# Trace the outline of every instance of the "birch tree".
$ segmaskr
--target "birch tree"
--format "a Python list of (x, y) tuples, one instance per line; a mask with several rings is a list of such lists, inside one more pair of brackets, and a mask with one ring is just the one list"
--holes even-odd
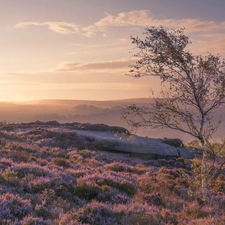
[(225, 61), (221, 60), (219, 55), (213, 55), (209, 53), (205, 56), (192, 54), (186, 47), (191, 43), (189, 39), (184, 33), (184, 29), (172, 30), (167, 30), (163, 27), (150, 27), (144, 32), (145, 38), (143, 40), (138, 37), (131, 37), (132, 42), (135, 46), (136, 52), (134, 55), (137, 59), (136, 63), (130, 66), (131, 69), (128, 75), (137, 78), (145, 76), (155, 76), (160, 78), (162, 88), (158, 96), (154, 98), (154, 102), (148, 107), (142, 108), (135, 105), (131, 105), (127, 107), (127, 111), (124, 116), (128, 123), (134, 128), (145, 127), (164, 128), (168, 128), (189, 134), (200, 141), (202, 148), (201, 183), (201, 190), (202, 198), (206, 201), (208, 194), (208, 189), (205, 176), (206, 172), (206, 162), (207, 154), (206, 143), (216, 130), (221, 121), (219, 119), (216, 124), (212, 122), (214, 111), (224, 103), (225, 97)]

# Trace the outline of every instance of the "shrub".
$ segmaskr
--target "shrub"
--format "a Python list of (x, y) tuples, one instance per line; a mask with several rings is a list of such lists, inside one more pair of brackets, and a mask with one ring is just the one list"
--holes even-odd
[(0, 217), (2, 221), (8, 220), (9, 219), (13, 221), (16, 219), (21, 219), (27, 215), (33, 212), (32, 207), (30, 201), (26, 199), (27, 200), (22, 199), (19, 195), (15, 195), (11, 193), (8, 192), (0, 196)]
[(120, 217), (117, 217), (116, 215), (110, 207), (111, 206), (105, 205), (107, 204), (99, 203), (94, 201), (88, 204), (82, 208), (77, 211), (75, 211), (68, 213), (60, 218), (59, 222), (63, 225), (72, 224), (81, 224), (98, 225), (96, 224), (106, 225), (110, 224), (115, 225), (121, 225)]
[(130, 178), (125, 179), (125, 178), (114, 173), (105, 172), (101, 174), (96, 173), (92, 175), (88, 175), (82, 178), (79, 178), (77, 181), (78, 187), (81, 186), (83, 187), (86, 186), (90, 185), (94, 187), (108, 186), (114, 188), (118, 189), (120, 191), (125, 193), (130, 196), (134, 196), (137, 191), (137, 188), (134, 182), (128, 179)]
[(53, 225), (53, 223), (49, 220), (43, 220), (43, 219), (39, 217), (37, 218), (38, 217), (34, 217), (30, 215), (28, 216), (27, 216), (22, 220), (20, 222), (13, 224), (16, 225)]
[(128, 172), (130, 173), (134, 171), (134, 169), (130, 166), (124, 163), (114, 162), (113, 163), (107, 164), (105, 167), (106, 170), (111, 170), (117, 172)]
[(138, 225), (136, 224), (145, 225), (150, 225), (148, 224), (154, 225), (158, 225), (165, 224), (160, 212), (159, 209), (153, 206), (149, 206), (145, 204), (135, 203), (131, 203), (133, 204), (125, 205), (114, 205), (114, 207), (113, 208), (116, 216), (119, 217), (123, 225), (128, 225), (126, 224), (133, 225)]
[(91, 200), (97, 197), (97, 195), (101, 192), (101, 188), (97, 184), (89, 182), (83, 182), (82, 180), (78, 180), (78, 185), (75, 191), (75, 194), (79, 197), (86, 200)]
[(45, 176), (49, 174), (51, 172), (47, 170), (47, 169), (33, 163), (22, 163), (18, 164), (14, 164), (11, 168), (11, 170), (15, 173), (16, 173), (19, 178), (25, 177), (29, 174), (33, 174), (35, 176)]
[[(95, 139), (77, 135), (70, 131), (59, 133), (59, 127), (53, 131), (44, 123), (36, 124), (36, 128), (32, 130), (32, 124), (14, 125), (14, 132), (3, 131), (7, 142), (5, 147), (1, 149), (0, 168), (0, 224), (6, 225), (33, 225), (37, 224), (44, 225), (58, 224), (63, 225), (89, 225), (93, 224), (106, 225), (150, 225), (159, 225), (213, 224), (217, 225), (224, 224), (225, 215), (224, 211), (225, 207), (225, 179), (223, 170), (215, 175), (216, 185), (213, 186), (213, 195), (209, 207), (201, 206), (187, 195), (192, 174), (189, 170), (178, 168), (155, 167), (156, 160), (145, 160), (134, 158), (124, 154), (109, 153), (86, 149), (89, 144), (96, 145)], [(41, 147), (37, 145), (38, 141), (43, 139), (42, 134), (45, 130), (46, 139), (55, 140), (56, 147)], [(75, 146), (80, 143), (85, 149), (81, 150)], [(166, 161), (167, 167), (175, 161)], [(61, 148), (71, 145), (66, 149)], [(43, 128), (37, 127), (43, 125)]]
[(96, 200), (100, 201), (101, 202), (106, 202), (110, 204), (126, 204), (131, 202), (131, 198), (127, 195), (118, 191), (117, 189), (109, 187), (110, 186), (102, 186), (102, 192), (101, 192), (97, 195)]
[(66, 159), (62, 158), (55, 158), (52, 160), (53, 164), (54, 164), (61, 167), (69, 168), (71, 166), (70, 162)]
[(138, 200), (141, 204), (142, 201), (142, 203), (145, 202), (150, 205), (163, 206), (165, 205), (161, 194), (159, 192), (148, 194), (141, 192), (141, 194), (140, 192), (136, 198), (138, 198)]
[(184, 145), (182, 141), (183, 140), (177, 139), (179, 138), (172, 139), (164, 138), (163, 143), (164, 143), (177, 147), (184, 147)]

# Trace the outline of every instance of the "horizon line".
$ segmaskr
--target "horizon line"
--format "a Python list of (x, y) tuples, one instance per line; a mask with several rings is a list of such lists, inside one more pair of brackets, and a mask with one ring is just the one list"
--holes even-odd
[(141, 97), (139, 98), (129, 98), (113, 99), (107, 99), (103, 100), (99, 99), (71, 99), (61, 98), (63, 99), (58, 98), (54, 99), (55, 98), (38, 99), (22, 100), (0, 100), (0, 103), (16, 103), (29, 102), (46, 101), (97, 101), (101, 102), (108, 101), (119, 101), (136, 100), (145, 99), (145, 100), (149, 99), (153, 99), (149, 97)]

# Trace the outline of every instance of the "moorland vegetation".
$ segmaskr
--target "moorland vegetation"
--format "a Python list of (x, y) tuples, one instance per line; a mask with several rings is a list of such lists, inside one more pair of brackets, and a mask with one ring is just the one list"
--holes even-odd
[[(0, 224), (32, 225), (37, 224), (48, 225), (52, 224), (71, 225), (85, 224), (94, 225), (150, 225), (194, 224), (198, 225), (225, 224), (225, 174), (222, 169), (213, 179), (211, 189), (212, 197), (210, 203), (206, 205), (202, 204), (200, 200), (191, 195), (190, 190), (194, 191), (199, 187), (195, 185), (195, 175), (191, 168), (192, 164), (200, 165), (200, 159), (196, 158), (192, 160), (185, 159), (169, 160), (144, 160), (124, 154), (99, 151), (96, 147), (94, 139), (71, 132), (71, 128), (74, 124), (63, 130), (58, 129), (61, 125), (56, 122), (42, 123), (36, 122), (27, 124), (3, 124), (1, 128), (0, 137), (1, 154), (0, 161)], [(216, 166), (220, 166), (220, 161), (216, 161)]]

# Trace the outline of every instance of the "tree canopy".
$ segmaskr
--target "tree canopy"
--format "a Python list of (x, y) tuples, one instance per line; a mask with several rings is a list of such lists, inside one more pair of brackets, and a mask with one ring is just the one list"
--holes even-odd
[(158, 96), (154, 98), (154, 102), (148, 107), (139, 107), (135, 105), (131, 105), (127, 107), (127, 111), (123, 116), (133, 128), (146, 127), (166, 127), (186, 133), (196, 138), (201, 142), (203, 151), (202, 160), (202, 167), (201, 172), (202, 176), (202, 193), (205, 200), (207, 193), (206, 177), (205, 179), (207, 150), (205, 144), (212, 136), (221, 121), (219, 118), (216, 124), (212, 121), (213, 114), (218, 107), (225, 103), (225, 62), (221, 59), (219, 55), (213, 55), (209, 53), (206, 55), (194, 55), (186, 48), (191, 43), (188, 37), (184, 33), (184, 29), (172, 30), (167, 30), (163, 27), (149, 27), (144, 33), (145, 39), (143, 40), (138, 37), (131, 37), (132, 42), (135, 46), (137, 51), (134, 55), (137, 59), (136, 63), (132, 65), (129, 75), (138, 78), (144, 76), (156, 76), (160, 78), (162, 88)]
[(135, 118), (130, 117), (129, 123), (133, 126), (141, 126), (166, 127), (184, 132), (202, 141), (212, 135), (215, 130), (217, 125), (212, 123), (213, 111), (223, 103), (225, 98), (225, 62), (221, 60), (219, 55), (215, 55), (209, 54), (205, 56), (199, 55), (194, 55), (187, 50), (187, 45), (191, 43), (186, 35), (184, 35), (184, 29), (173, 30), (169, 31), (162, 27), (158, 28), (152, 27), (146, 29), (144, 41), (137, 37), (131, 37), (132, 43), (136, 45), (137, 51), (134, 56), (138, 57), (137, 61), (131, 68), (129, 75), (134, 77), (151, 76), (157, 76), (161, 79), (162, 87), (161, 91), (158, 96), (154, 99), (154, 103), (148, 108), (139, 108), (134, 105), (129, 107), (129, 115), (134, 114)]

